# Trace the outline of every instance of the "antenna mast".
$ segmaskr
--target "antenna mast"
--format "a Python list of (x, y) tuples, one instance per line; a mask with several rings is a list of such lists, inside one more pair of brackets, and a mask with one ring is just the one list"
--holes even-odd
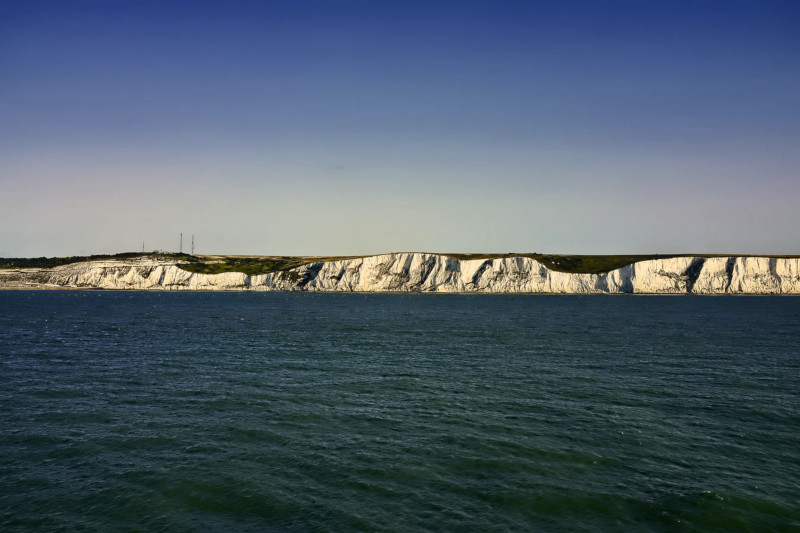
[(179, 253), (183, 254), (182, 253), (182, 231), (180, 234), (180, 249)]
[(191, 255), (194, 255), (195, 251), (195, 245), (194, 234), (192, 234), (192, 240), (191, 251)]

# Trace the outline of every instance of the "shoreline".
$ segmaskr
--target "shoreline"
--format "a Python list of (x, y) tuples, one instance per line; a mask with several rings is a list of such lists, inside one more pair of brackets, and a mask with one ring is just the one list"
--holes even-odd
[(80, 287), (58, 286), (8, 286), (0, 285), (0, 291), (15, 291), (26, 290), (35, 291), (54, 290), (52, 291), (71, 290), (126, 290), (124, 289), (106, 289), (90, 287)]
[(265, 294), (364, 295), (396, 295), (400, 296), (419, 295), (445, 296), (449, 295), (462, 296), (552, 296), (577, 297), (800, 297), (798, 293), (647, 293), (643, 292), (631, 293), (618, 292), (614, 293), (603, 292), (583, 293), (553, 292), (499, 292), (465, 291), (438, 292), (434, 291), (336, 291), (316, 290), (312, 291), (294, 290), (212, 289), (155, 289), (133, 288), (129, 289), (117, 288), (51, 286), (41, 287), (10, 286), (6, 287), (0, 286), (0, 291), (16, 292), (23, 291), (81, 291), (122, 293), (139, 292), (179, 294), (192, 293), (242, 293)]

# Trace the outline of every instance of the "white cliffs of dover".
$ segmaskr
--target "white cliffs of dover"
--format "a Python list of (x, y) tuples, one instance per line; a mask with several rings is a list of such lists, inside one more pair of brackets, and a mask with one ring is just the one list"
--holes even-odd
[(443, 255), (423, 253), (395, 253), (359, 258), (310, 263), (288, 271), (249, 276), (243, 273), (199, 274), (181, 269), (175, 262), (145, 258), (74, 263), (49, 269), (20, 269), (0, 270), (0, 286), (66, 287), (143, 290), (233, 290), (347, 292), (421, 292), (607, 294), (800, 294), (800, 258), (777, 258), (740, 256), (707, 258), (699, 257), (679, 257), (642, 261), (602, 274), (572, 274), (550, 270), (534, 259), (523, 257), (461, 260)]

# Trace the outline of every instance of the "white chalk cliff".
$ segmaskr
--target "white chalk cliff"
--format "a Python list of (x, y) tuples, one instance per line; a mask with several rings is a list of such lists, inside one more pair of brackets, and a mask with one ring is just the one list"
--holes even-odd
[(310, 263), (288, 271), (249, 276), (242, 273), (203, 274), (188, 272), (174, 262), (146, 258), (83, 262), (47, 269), (18, 269), (0, 270), (0, 286), (77, 287), (82, 288), (152, 290), (262, 290), (340, 292), (435, 292), (599, 294), (604, 293), (665, 294), (800, 294), (800, 258), (738, 257), (681, 257), (642, 261), (602, 274), (574, 274), (555, 271), (528, 257), (462, 260), (442, 255), (423, 253), (395, 253), (352, 259)]

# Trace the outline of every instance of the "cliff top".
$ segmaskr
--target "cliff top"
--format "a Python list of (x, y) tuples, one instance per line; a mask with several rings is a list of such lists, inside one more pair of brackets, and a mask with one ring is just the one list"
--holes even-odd
[[(134, 252), (127, 252), (110, 255), (93, 255), (87, 256), (23, 258), (0, 258), (0, 269), (19, 268), (50, 268), (79, 262), (135, 259), (151, 259), (161, 261), (173, 261), (183, 269), (194, 273), (216, 274), (226, 272), (240, 272), (250, 275), (254, 275), (287, 270), (309, 263), (359, 258), (369, 256), (248, 256), (226, 255), (193, 255), (177, 253), (153, 252), (148, 253)], [(679, 257), (727, 257), (738, 256), (792, 258), (800, 257), (796, 255), (715, 254), (589, 255), (575, 255), (524, 253), (473, 253), (444, 253), (436, 254), (463, 260), (473, 260), (518, 257), (529, 257), (543, 264), (551, 270), (568, 273), (598, 274), (608, 272), (641, 261)]]

